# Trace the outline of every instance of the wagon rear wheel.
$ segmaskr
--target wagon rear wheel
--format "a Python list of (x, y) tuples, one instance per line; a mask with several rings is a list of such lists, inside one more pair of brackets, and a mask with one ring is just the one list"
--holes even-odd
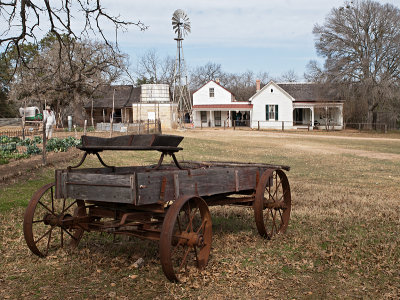
[(32, 197), (25, 212), (23, 226), (24, 236), (29, 249), (35, 254), (41, 257), (47, 256), (50, 251), (66, 246), (76, 246), (79, 242), (83, 234), (84, 230), (75, 224), (73, 220), (76, 215), (85, 215), (84, 201), (80, 200), (66, 199), (55, 199), (54, 190), (54, 183), (50, 183), (39, 189)]
[(186, 197), (184, 196), (175, 201), (167, 212), (162, 227), (160, 239), (160, 257), (163, 271), (169, 280), (177, 282), (193, 268), (203, 269), (207, 264), (211, 247), (212, 237), (212, 226), (211, 215), (205, 201), (199, 197)]
[(285, 233), (290, 219), (291, 203), (291, 196), (289, 183), (285, 173), (281, 170), (275, 170), (272, 169), (265, 171), (261, 177), (256, 189), (256, 197), (253, 205), (255, 218), (257, 229), (260, 235), (269, 239), (270, 239), (276, 234)]

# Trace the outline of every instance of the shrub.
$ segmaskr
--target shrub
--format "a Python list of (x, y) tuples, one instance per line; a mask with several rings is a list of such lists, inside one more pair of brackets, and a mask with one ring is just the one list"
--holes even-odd
[(12, 153), (12, 152), (16, 152), (17, 150), (17, 143), (13, 142), (12, 142), (5, 144), (1, 144), (0, 147), (0, 151)]
[(53, 138), (47, 141), (46, 146), (46, 151), (63, 152), (67, 151), (70, 147), (74, 147), (80, 144), (80, 140), (77, 139), (73, 137), (66, 137), (68, 138), (61, 139), (57, 138)]
[(24, 138), (26, 139), (20, 141), (18, 144), (20, 146), (27, 146), (32, 144), (34, 142), (30, 139), (28, 138)]
[(39, 154), (43, 151), (34, 143), (32, 144), (27, 146), (27, 148), (25, 152), (25, 153), (29, 155), (34, 155)]

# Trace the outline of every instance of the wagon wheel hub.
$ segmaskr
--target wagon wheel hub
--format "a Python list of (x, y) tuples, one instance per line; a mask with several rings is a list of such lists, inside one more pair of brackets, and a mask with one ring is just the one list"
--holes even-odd
[(62, 227), (67, 227), (67, 225), (71, 225), (73, 220), (73, 217), (69, 214), (60, 214), (56, 215), (48, 213), (43, 218), (43, 223), (46, 225)]
[(202, 247), (204, 244), (204, 238), (202, 234), (199, 234), (195, 232), (184, 232), (181, 234), (180, 243), (181, 244), (186, 245), (190, 247), (195, 247), (193, 246)]

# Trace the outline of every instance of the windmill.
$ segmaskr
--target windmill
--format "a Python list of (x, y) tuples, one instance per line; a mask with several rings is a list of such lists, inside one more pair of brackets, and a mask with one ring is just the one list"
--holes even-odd
[(192, 112), (192, 108), (188, 83), (186, 66), (184, 58), (182, 42), (185, 36), (191, 31), (190, 22), (188, 17), (186, 13), (181, 9), (177, 9), (173, 14), (172, 19), (172, 26), (174, 31), (177, 35), (175, 39), (177, 42), (177, 48), (175, 64), (174, 68), (173, 91), (173, 101), (178, 103), (178, 110), (179, 120), (182, 126), (183, 125), (185, 117), (191, 116)]

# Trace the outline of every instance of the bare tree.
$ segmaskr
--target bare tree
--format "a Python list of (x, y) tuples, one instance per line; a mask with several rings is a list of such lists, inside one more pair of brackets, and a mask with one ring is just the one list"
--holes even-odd
[(226, 88), (228, 88), (235, 96), (238, 101), (247, 101), (252, 96), (256, 93), (256, 80), (259, 79), (262, 84), (266, 84), (270, 78), (267, 72), (261, 72), (257, 74), (249, 70), (245, 72), (238, 74), (226, 74), (227, 79), (224, 83)]
[(399, 84), (400, 78), (400, 9), (390, 4), (382, 4), (370, 0), (346, 2), (344, 7), (333, 8), (327, 17), (323, 25), (315, 25), (313, 32), (317, 40), (315, 45), (319, 55), (325, 58), (324, 72), (327, 81), (347, 84), (357, 96), (358, 101), (366, 101), (368, 109), (367, 118), (370, 123), (375, 121), (375, 113), (378, 108), (384, 106), (393, 97), (392, 92)]
[(171, 56), (167, 56), (163, 58), (159, 56), (155, 49), (153, 49), (146, 52), (141, 56), (138, 59), (136, 68), (134, 72), (137, 77), (137, 84), (144, 83), (163, 83), (167, 84), (172, 85), (174, 72), (174, 60)]
[[(57, 36), (60, 42), (63, 34), (70, 38), (78, 38), (82, 35), (93, 33), (102, 37), (105, 44), (110, 45), (112, 44), (105, 34), (103, 28), (106, 23), (110, 23), (114, 26), (116, 43), (118, 31), (126, 29), (130, 25), (134, 25), (143, 30), (147, 28), (141, 21), (133, 22), (122, 20), (120, 16), (114, 16), (108, 13), (101, 3), (101, 0), (80, 0), (72, 1), (68, 0), (52, 1), (46, 0), (42, 1), (28, 0), (8, 0), (0, 2), (0, 23), (3, 24), (0, 35), (0, 45), (6, 48), (15, 47), (19, 55), (20, 46), (28, 42), (36, 42), (40, 39), (41, 32), (50, 32)], [(85, 21), (82, 24), (81, 28), (77, 28), (77, 19)]]
[(291, 69), (285, 72), (280, 76), (279, 81), (286, 82), (297, 82), (299, 79), (298, 75), (297, 75), (293, 69)]
[(316, 60), (311, 60), (306, 66), (306, 71), (303, 75), (307, 82), (316, 82), (320, 83), (325, 81), (325, 74), (322, 66), (320, 66)]
[(192, 90), (195, 90), (199, 88), (211, 80), (218, 80), (223, 83), (225, 83), (226, 79), (226, 74), (223, 72), (220, 64), (212, 63), (213, 62), (208, 62), (203, 66), (199, 66), (192, 69), (190, 73), (190, 85)]

